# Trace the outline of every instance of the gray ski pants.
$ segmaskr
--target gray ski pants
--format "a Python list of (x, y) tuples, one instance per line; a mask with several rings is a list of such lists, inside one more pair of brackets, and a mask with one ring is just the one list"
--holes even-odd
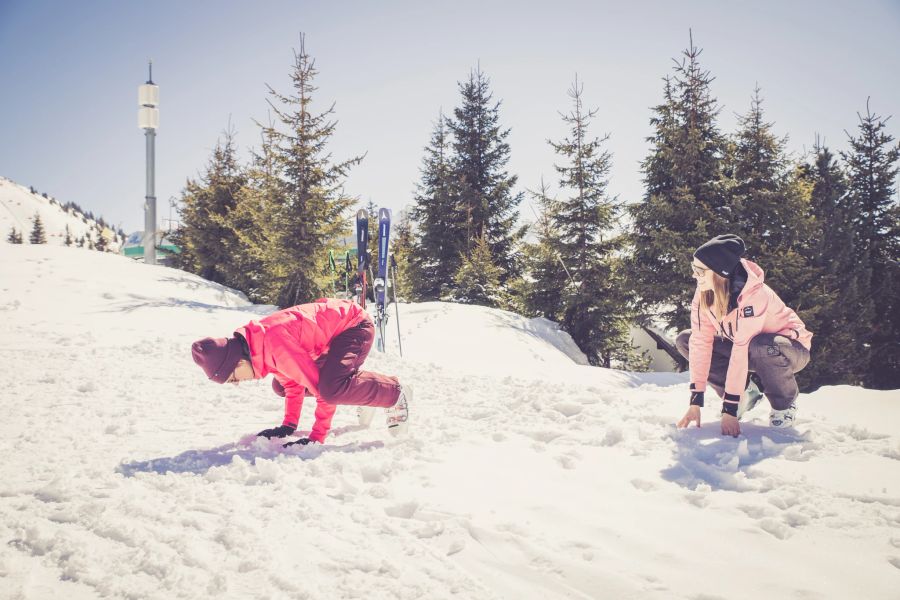
[[(784, 336), (768, 333), (763, 333), (754, 337), (749, 344), (749, 371), (756, 374), (761, 388), (773, 409), (783, 410), (791, 406), (800, 392), (794, 374), (804, 368), (810, 360), (810, 352), (801, 344)], [(714, 340), (713, 351), (708, 378), (709, 385), (722, 397), (724, 396), (724, 385), (733, 344), (730, 340), (717, 336)], [(691, 329), (681, 331), (676, 340), (676, 346), (681, 355), (689, 360), (689, 343)]]

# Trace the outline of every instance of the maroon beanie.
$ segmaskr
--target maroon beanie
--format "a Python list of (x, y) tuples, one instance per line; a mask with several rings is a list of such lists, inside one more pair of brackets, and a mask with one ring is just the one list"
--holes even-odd
[(192, 353), (194, 361), (203, 369), (209, 379), (220, 384), (225, 382), (232, 373), (243, 355), (243, 349), (241, 341), (236, 336), (231, 338), (207, 338), (194, 342), (192, 346)]

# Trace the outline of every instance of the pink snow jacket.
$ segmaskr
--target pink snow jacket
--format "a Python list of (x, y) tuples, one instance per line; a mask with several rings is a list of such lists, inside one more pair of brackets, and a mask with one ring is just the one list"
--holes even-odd
[(742, 258), (741, 263), (746, 271), (747, 280), (737, 299), (737, 307), (729, 312), (721, 322), (717, 320), (712, 310), (702, 306), (700, 290), (695, 291), (691, 309), (691, 332), (689, 347), (691, 390), (696, 391), (705, 391), (712, 355), (714, 338), (718, 335), (733, 342), (725, 385), (726, 400), (737, 401), (745, 389), (749, 359), (748, 353), (750, 341), (759, 333), (774, 333), (797, 341), (810, 350), (812, 336), (796, 313), (786, 305), (768, 285), (764, 284), (764, 272), (757, 264)]
[(304, 397), (307, 391), (317, 399), (315, 422), (310, 435), (311, 440), (322, 442), (329, 431), (336, 406), (323, 401), (319, 392), (319, 367), (316, 362), (327, 353), (331, 340), (344, 331), (354, 327), (370, 316), (357, 304), (349, 300), (322, 298), (312, 303), (300, 305), (281, 310), (257, 321), (253, 321), (235, 331), (247, 341), (255, 377), (262, 378), (271, 373), (285, 389), (285, 408), (283, 424), (297, 427)]

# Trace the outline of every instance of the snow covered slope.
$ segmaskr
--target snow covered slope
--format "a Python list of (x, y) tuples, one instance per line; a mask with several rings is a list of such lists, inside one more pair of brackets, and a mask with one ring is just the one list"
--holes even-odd
[[(517, 314), (483, 307), (435, 302), (403, 306), (400, 316), (401, 326), (410, 325), (402, 335), (403, 351), (409, 356), (439, 364), (449, 364), (469, 372), (495, 373), (499, 370), (506, 374), (510, 372), (531, 373), (537, 365), (545, 369), (588, 364), (587, 359), (568, 334), (560, 330), (557, 324), (542, 318), (526, 319)], [(388, 320), (387, 341), (389, 350), (400, 353), (393, 307)]]
[[(0, 234), (4, 243), (12, 227), (22, 234), (26, 244), (32, 230), (35, 214), (39, 215), (45, 229), (48, 245), (64, 245), (67, 225), (73, 239), (92, 237), (93, 241), (98, 241), (100, 228), (97, 223), (74, 209), (66, 210), (56, 202), (8, 179), (0, 176)], [(124, 240), (116, 239), (115, 233), (108, 229), (105, 234), (114, 252)]]
[[(756, 408), (739, 439), (721, 439), (715, 419), (716, 402), (708, 402), (703, 428), (679, 432), (672, 425), (688, 403), (684, 375), (620, 373), (577, 364), (566, 337), (509, 313), (443, 304), (400, 305), (405, 357), (400, 359), (392, 337), (386, 354), (372, 353), (367, 366), (415, 385), (410, 437), (395, 441), (378, 421), (369, 431), (357, 428), (353, 409), (339, 408), (327, 446), (283, 449), (252, 434), (280, 422), (282, 405), (265, 380), (236, 387), (210, 384), (190, 359), (190, 341), (206, 335), (223, 335), (272, 309), (249, 304), (240, 294), (179, 271), (136, 263), (122, 257), (71, 248), (0, 244), (0, 314), (3, 318), (0, 385), (0, 598), (460, 598), (464, 599), (647, 598), (897, 598), (900, 573), (900, 393), (840, 387), (801, 396), (797, 428), (778, 432), (765, 427), (766, 410)], [(301, 428), (309, 428), (313, 405), (304, 408)]]

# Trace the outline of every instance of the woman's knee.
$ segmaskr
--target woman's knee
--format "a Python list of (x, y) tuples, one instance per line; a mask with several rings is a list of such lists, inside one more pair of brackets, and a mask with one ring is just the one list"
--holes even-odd
[(341, 396), (345, 391), (347, 387), (347, 382), (341, 379), (336, 379), (329, 378), (319, 381), (319, 387), (320, 399), (330, 404), (334, 404), (338, 402)]
[(772, 370), (797, 372), (803, 369), (809, 361), (809, 352), (801, 345), (783, 336), (770, 334), (761, 334), (751, 341), (749, 351), (749, 363), (750, 370), (761, 374), (766, 371)]
[(783, 355), (779, 346), (774, 337), (769, 334), (760, 334), (754, 338), (750, 343), (749, 352), (749, 358), (751, 363), (751, 370), (758, 371), (764, 366), (771, 367), (779, 367), (783, 368), (789, 366), (788, 358)]
[(797, 341), (783, 336), (778, 336), (776, 339), (783, 355), (787, 357), (795, 373), (800, 371), (807, 366), (810, 360), (810, 351)]

